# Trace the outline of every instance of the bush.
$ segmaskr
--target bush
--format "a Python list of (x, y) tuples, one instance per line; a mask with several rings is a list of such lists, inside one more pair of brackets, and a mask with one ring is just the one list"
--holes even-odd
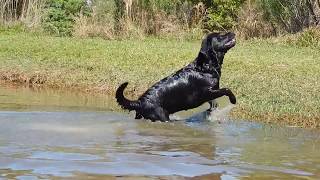
[(304, 31), (288, 37), (286, 41), (290, 44), (304, 47), (320, 47), (320, 28), (314, 27), (313, 28), (309, 28), (304, 30)]
[(73, 26), (75, 22), (75, 17), (78, 17), (81, 13), (84, 14), (88, 14), (89, 10), (84, 0), (49, 0), (46, 8), (47, 12), (46, 15), (43, 20), (43, 25), (44, 29), (50, 33), (56, 34), (60, 36), (72, 36)]
[(238, 13), (242, 4), (246, 1), (244, 0), (215, 0), (214, 2), (213, 0), (211, 5), (208, 9), (208, 15), (207, 28), (211, 30), (226, 30), (232, 29), (235, 25), (236, 27), (237, 21)]
[(314, 0), (258, 0), (259, 5), (261, 6), (261, 10), (263, 10), (264, 18), (269, 22), (273, 24), (273, 26), (277, 28), (278, 33), (285, 32), (294, 33), (299, 32), (306, 28), (316, 25), (320, 23), (320, 18), (319, 20), (320, 12), (318, 11), (320, 4), (318, 0), (316, 4)]
[(246, 1), (243, 6), (242, 6), (238, 15), (237, 25), (235, 29), (237, 36), (245, 39), (254, 38), (265, 38), (270, 37), (276, 35), (276, 32), (274, 28), (271, 23), (267, 21), (263, 18), (263, 14), (260, 6), (258, 6), (256, 2), (253, 0), (249, 1)]
[(96, 0), (92, 2), (91, 7), (90, 16), (88, 16), (80, 14), (80, 16), (75, 18), (75, 24), (73, 30), (74, 28), (72, 35), (76, 37), (101, 37), (105, 39), (114, 39), (114, 17), (115, 5), (114, 0)]

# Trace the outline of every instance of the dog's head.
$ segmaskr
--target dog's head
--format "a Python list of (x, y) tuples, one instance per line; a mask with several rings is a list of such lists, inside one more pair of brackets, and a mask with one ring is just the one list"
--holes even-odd
[(210, 53), (225, 53), (230, 49), (235, 46), (236, 43), (235, 34), (231, 32), (229, 32), (224, 34), (220, 33), (210, 33), (204, 37), (201, 48), (200, 52), (208, 56), (209, 56)]
[(236, 42), (235, 38), (235, 34), (231, 32), (227, 32), (229, 33), (210, 33), (205, 36), (202, 42), (201, 48), (198, 57), (196, 61), (197, 65), (201, 67), (207, 71), (211, 71), (212, 67), (211, 66), (215, 67), (219, 67), (220, 70), (223, 63), (224, 56), (226, 52), (230, 49), (235, 46)]

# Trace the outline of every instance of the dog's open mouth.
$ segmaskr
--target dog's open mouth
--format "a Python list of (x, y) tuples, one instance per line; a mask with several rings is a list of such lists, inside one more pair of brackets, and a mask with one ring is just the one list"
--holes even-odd
[(228, 41), (225, 45), (226, 47), (230, 47), (230, 48), (234, 46), (235, 46), (236, 40), (237, 39), (233, 38), (232, 39)]

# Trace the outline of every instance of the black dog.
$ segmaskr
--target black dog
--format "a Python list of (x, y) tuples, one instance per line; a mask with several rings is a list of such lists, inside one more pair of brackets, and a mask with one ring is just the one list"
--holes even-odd
[(116, 99), (120, 106), (124, 109), (136, 111), (136, 119), (145, 118), (154, 121), (158, 120), (163, 121), (169, 121), (169, 114), (171, 114), (182, 110), (186, 110), (197, 107), (208, 101), (211, 107), (214, 99), (224, 96), (228, 96), (231, 103), (236, 104), (236, 98), (230, 89), (225, 88), (219, 89), (219, 82), (221, 74), (221, 67), (223, 63), (224, 56), (228, 50), (235, 46), (235, 33), (229, 33), (224, 34), (216, 33), (209, 33), (203, 40), (200, 52), (195, 60), (185, 67), (173, 74), (163, 79), (155, 84), (144, 93), (138, 100), (134, 101), (129, 100), (124, 97), (123, 92), (128, 84), (128, 82), (122, 84), (116, 91)]

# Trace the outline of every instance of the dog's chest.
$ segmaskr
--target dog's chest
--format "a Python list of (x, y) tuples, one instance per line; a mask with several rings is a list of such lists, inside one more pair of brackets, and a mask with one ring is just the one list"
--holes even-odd
[(216, 85), (217, 83), (218, 85), (219, 77), (214, 77), (214, 75), (212, 74), (205, 74), (204, 77), (205, 79), (211, 87)]
[(218, 84), (219, 80), (219, 77), (215, 77), (213, 74), (207, 73), (199, 73), (198, 78), (190, 80), (192, 86), (193, 85), (194, 85), (199, 88), (204, 87), (214, 87)]

